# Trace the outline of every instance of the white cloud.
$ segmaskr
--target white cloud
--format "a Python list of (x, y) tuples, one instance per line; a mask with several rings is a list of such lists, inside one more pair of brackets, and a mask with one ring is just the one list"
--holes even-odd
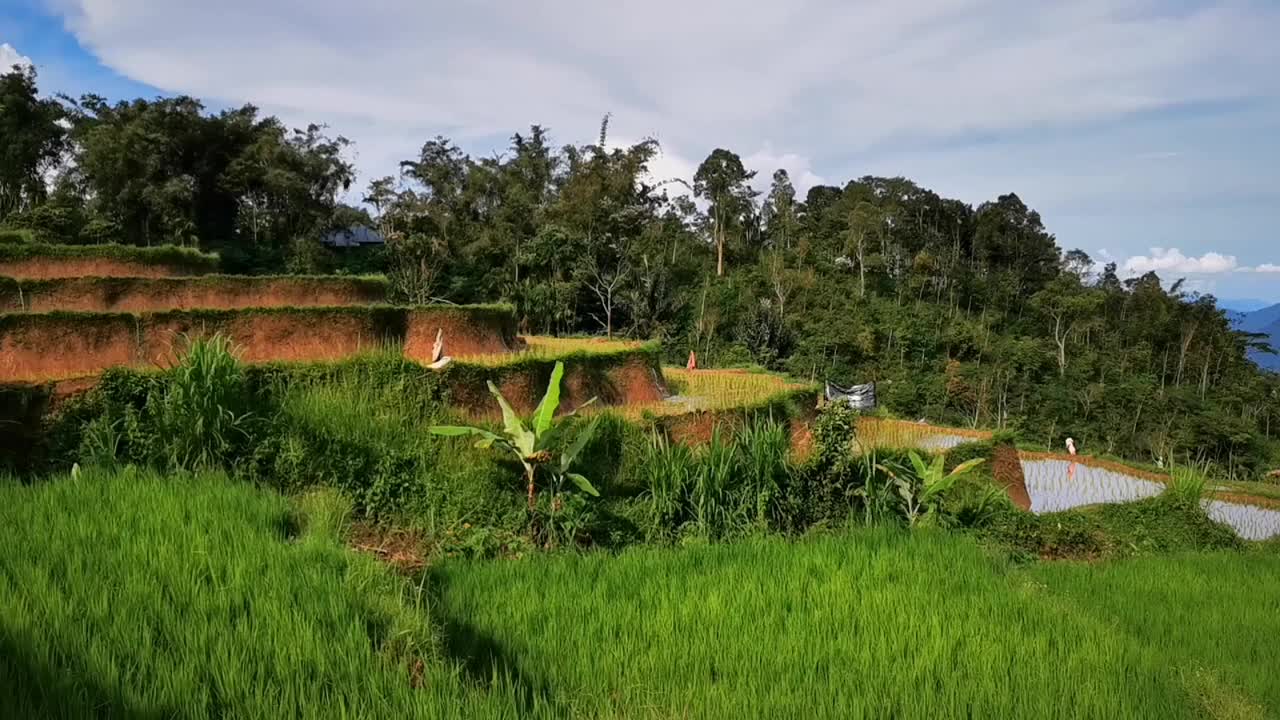
[(1280, 273), (1280, 265), (1265, 263), (1267, 264), (1262, 264), (1253, 269), (1254, 272), (1263, 273)]
[(1170, 249), (1154, 247), (1149, 250), (1150, 254), (1130, 257), (1124, 262), (1123, 267), (1127, 274), (1137, 275), (1149, 272), (1188, 274), (1218, 274), (1231, 272), (1238, 269), (1239, 265), (1235, 256), (1209, 252), (1197, 257), (1188, 257), (1175, 247)]
[(537, 122), (548, 125), (560, 142), (589, 141), (603, 112), (612, 112), (618, 136), (660, 136), (675, 171), (700, 159), (716, 145), (735, 149), (766, 179), (777, 166), (788, 167), (799, 190), (822, 179), (806, 158), (866, 152), (891, 144), (903, 150), (977, 134), (1089, 124), (1165, 107), (1257, 97), (1278, 88), (1280, 7), (1270, 0), (1219, 0), (1171, 10), (1152, 0), (922, 0), (918, 2), (813, 0), (755, 5), (747, 13), (737, 1), (618, 3), (512, 2), (434, 3), (394, 0), (371, 3), (319, 0), (302, 5), (269, 0), (46, 0), (81, 42), (110, 67), (136, 80), (168, 90), (235, 102), (252, 101), (292, 122), (322, 120), (357, 141), (362, 157), (376, 158), (372, 173), (386, 173), (431, 135), (444, 132), (469, 148)]
[(803, 199), (811, 187), (827, 182), (824, 178), (813, 171), (810, 159), (794, 153), (776, 153), (771, 143), (765, 143), (761, 149), (743, 158), (743, 163), (748, 170), (753, 170), (757, 173), (752, 182), (754, 189), (766, 194), (771, 187), (773, 173), (780, 168), (786, 170), (799, 198)]
[(32, 65), (31, 59), (19, 53), (13, 46), (8, 43), (0, 43), (0, 74), (7, 73), (15, 65), (27, 67)]

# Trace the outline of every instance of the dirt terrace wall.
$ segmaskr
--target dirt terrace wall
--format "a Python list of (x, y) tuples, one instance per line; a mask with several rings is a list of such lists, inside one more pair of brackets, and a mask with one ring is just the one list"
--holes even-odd
[(174, 363), (185, 338), (221, 334), (231, 339), (244, 362), (295, 361), (332, 361), (380, 348), (400, 347), (406, 358), (429, 363), (436, 332), (443, 330), (446, 354), (480, 354), (508, 352), (516, 343), (514, 313), (509, 306), (462, 306), (407, 308), (373, 306), (365, 307), (198, 310), (135, 314), (76, 313), (19, 314), (0, 315), (0, 382), (35, 382), (93, 375), (116, 365), (138, 368), (165, 367)]
[(386, 303), (388, 286), (384, 278), (312, 277), (289, 276), (271, 277), (224, 276), (210, 275), (190, 278), (140, 277), (85, 277), (38, 280), (17, 280), (0, 277), (0, 312), (41, 312), (64, 311), (91, 312), (158, 312), (189, 309), (230, 309), (288, 307), (321, 307)]
[(0, 276), (28, 280), (80, 277), (173, 277), (202, 275), (217, 272), (220, 262), (218, 255), (207, 254), (191, 249), (171, 246), (151, 247), (139, 247), (110, 244), (98, 245), (50, 245), (30, 243), (0, 244)]
[(1019, 451), (1012, 445), (1002, 444), (997, 446), (993, 449), (992, 460), (992, 472), (996, 485), (1003, 487), (1015, 506), (1023, 510), (1030, 510), (1031, 502), (1027, 488)]
[(817, 413), (818, 391), (811, 389), (798, 389), (785, 392), (757, 405), (729, 409), (705, 410), (655, 417), (653, 424), (663, 430), (672, 441), (695, 447), (709, 443), (717, 429), (726, 437), (732, 435), (750, 419), (758, 417), (771, 418), (787, 426), (793, 452), (802, 457), (809, 453), (813, 445), (812, 430)]
[[(561, 410), (566, 413), (595, 397), (601, 406), (619, 406), (652, 403), (664, 399), (667, 393), (661, 370), (658, 351), (652, 348), (594, 355), (584, 353), (571, 355), (561, 359), (565, 366), (565, 374), (561, 384)], [(531, 413), (543, 396), (555, 364), (555, 360), (529, 359), (503, 366), (489, 367), (458, 364), (447, 369), (444, 378), (450, 404), (461, 409), (475, 419), (501, 419), (501, 409), (486, 387), (491, 380), (518, 413)]]

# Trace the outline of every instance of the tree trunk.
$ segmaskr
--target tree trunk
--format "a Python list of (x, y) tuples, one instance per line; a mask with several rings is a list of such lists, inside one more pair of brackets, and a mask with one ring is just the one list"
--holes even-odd
[(722, 231), (717, 227), (717, 277), (722, 277), (724, 273), (724, 239)]
[(526, 467), (528, 507), (531, 513), (535, 510), (536, 505), (535, 488), (535, 467), (531, 465)]

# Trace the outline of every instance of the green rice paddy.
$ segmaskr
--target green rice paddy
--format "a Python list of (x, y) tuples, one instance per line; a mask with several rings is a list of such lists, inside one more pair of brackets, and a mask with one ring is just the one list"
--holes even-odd
[(870, 528), (788, 541), (778, 537), (678, 548), (640, 547), (620, 553), (550, 554), (518, 560), (451, 561), (414, 577), (401, 577), (337, 544), (347, 507), (331, 493), (289, 499), (214, 475), (168, 477), (146, 472), (90, 472), (28, 486), (0, 480), (0, 717), (339, 717), (867, 718), (1054, 717), (1111, 718), (1274, 717), (1280, 714), (1280, 555), (1266, 549), (1160, 554), (1095, 564), (1039, 563), (1016, 565), (963, 535)]

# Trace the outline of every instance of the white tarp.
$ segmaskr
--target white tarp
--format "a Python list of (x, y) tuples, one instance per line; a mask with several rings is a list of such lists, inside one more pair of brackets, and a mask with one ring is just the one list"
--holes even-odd
[(871, 410), (876, 408), (877, 404), (875, 383), (871, 383), (846, 387), (836, 385), (828, 381), (825, 388), (826, 400), (836, 402), (846, 402), (856, 410)]

